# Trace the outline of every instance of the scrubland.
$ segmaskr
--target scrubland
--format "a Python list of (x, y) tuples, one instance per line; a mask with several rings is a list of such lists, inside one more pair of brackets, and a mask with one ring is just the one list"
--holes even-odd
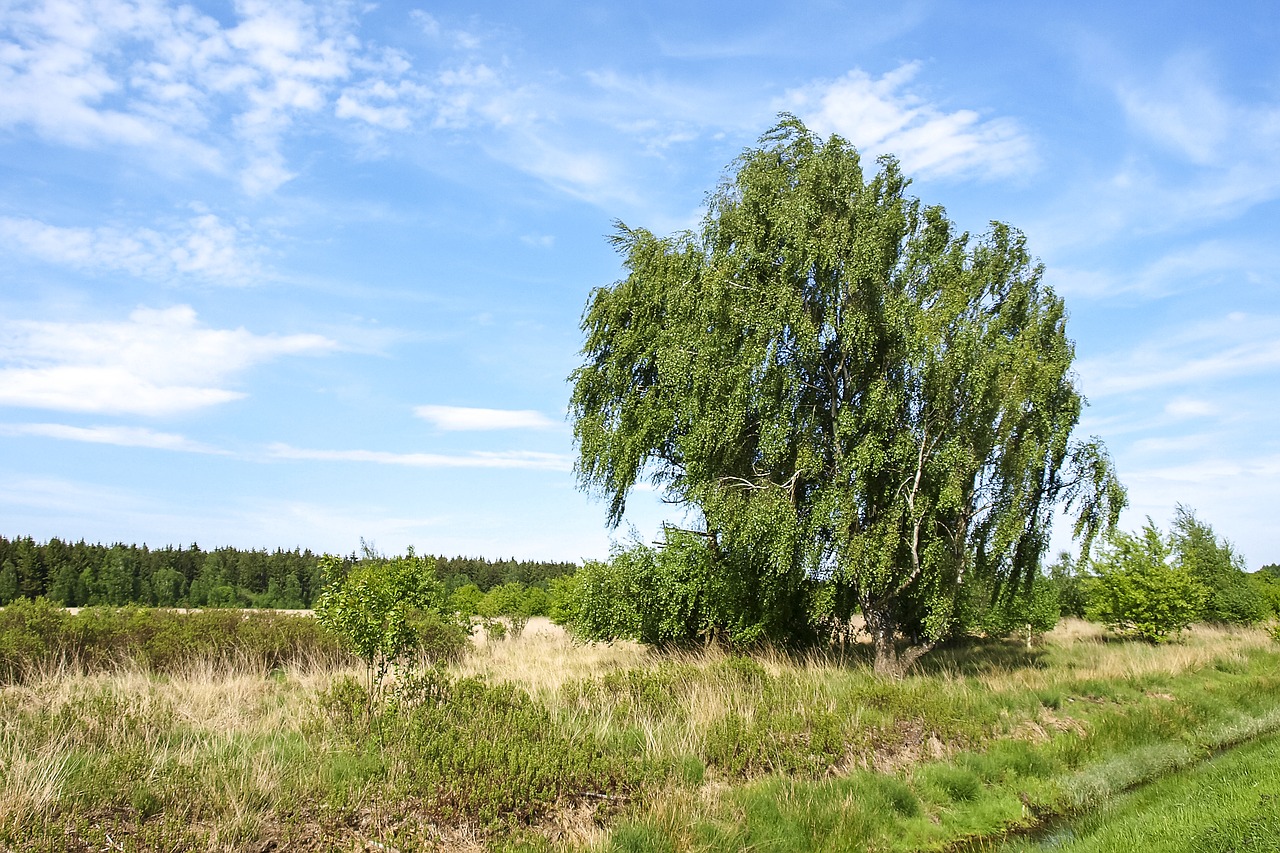
[(518, 849), (549, 850), (979, 850), (1059, 815), (1085, 810), (1113, 795), (1280, 728), (1280, 648), (1265, 630), (1194, 628), (1179, 642), (1159, 646), (1108, 640), (1096, 626), (1068, 619), (1032, 650), (1020, 642), (982, 642), (936, 651), (900, 681), (874, 676), (861, 647), (803, 657), (772, 651), (744, 657), (713, 648), (666, 654), (629, 643), (582, 644), (537, 618), (517, 637), (483, 640), (446, 666), (415, 666), (370, 698), (359, 663), (294, 627), (292, 650), (198, 646), (160, 661), (120, 643), (115, 656), (20, 660), (10, 643), (0, 701), (0, 848), (18, 850)]

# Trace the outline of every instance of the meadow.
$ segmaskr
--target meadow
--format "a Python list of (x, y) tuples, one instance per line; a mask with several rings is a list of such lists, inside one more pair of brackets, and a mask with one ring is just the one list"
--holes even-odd
[[(1113, 641), (1090, 623), (1068, 619), (1031, 650), (1021, 641), (979, 641), (934, 652), (903, 680), (875, 676), (861, 646), (840, 655), (730, 654), (717, 648), (666, 654), (628, 642), (581, 644), (544, 619), (533, 619), (519, 636), (476, 640), (446, 666), (416, 665), (370, 697), (361, 665), (296, 615), (171, 614), (171, 626), (144, 630), (153, 611), (89, 611), (101, 636), (116, 636), (112, 654), (76, 652), (74, 645), (42, 658), (11, 623), (0, 635), (5, 678), (0, 697), (0, 847), (15, 850), (523, 849), (532, 850), (976, 850), (1201, 761), (1216, 751), (1280, 729), (1280, 648), (1264, 629), (1195, 628), (1168, 645)], [(201, 618), (224, 619), (215, 645), (197, 623)], [(113, 619), (135, 623), (111, 633)]]

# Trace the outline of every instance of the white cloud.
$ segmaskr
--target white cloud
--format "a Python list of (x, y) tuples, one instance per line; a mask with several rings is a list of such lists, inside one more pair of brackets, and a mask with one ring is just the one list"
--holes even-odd
[(30, 0), (9, 5), (0, 21), (0, 127), (28, 127), (50, 141), (81, 147), (112, 145), (143, 147), (162, 154), (164, 159), (218, 172), (232, 168), (246, 192), (258, 194), (271, 191), (294, 176), (283, 155), (283, 139), (299, 118), (334, 113), (384, 127), (403, 127), (407, 118), (394, 104), (377, 107), (366, 99), (401, 90), (399, 77), (409, 66), (403, 59), (362, 43), (355, 35), (356, 22), (343, 3), (243, 0), (235, 5), (234, 22), (228, 26), (185, 5), (170, 5), (160, 0)]
[(394, 86), (383, 80), (374, 80), (343, 91), (336, 104), (335, 113), (337, 117), (356, 119), (377, 127), (390, 130), (403, 130), (409, 128), (422, 103), (429, 97), (429, 92), (422, 86), (404, 80)]
[(117, 426), (106, 425), (83, 427), (51, 423), (23, 423), (19, 424), (0, 424), (0, 435), (44, 437), (64, 440), (129, 447), (137, 447), (196, 453), (226, 455), (227, 451), (173, 433), (161, 432), (141, 427)]
[(474, 468), (567, 471), (572, 470), (572, 460), (568, 455), (531, 451), (501, 451), (497, 452), (475, 451), (462, 455), (423, 453), (401, 453), (365, 450), (325, 450), (297, 448), (277, 442), (268, 448), (269, 455), (279, 459), (370, 463), (423, 468)]
[(47, 262), (76, 268), (126, 272), (131, 275), (159, 281), (188, 277), (228, 284), (245, 284), (261, 277), (262, 271), (258, 261), (260, 250), (247, 242), (241, 229), (205, 212), (164, 230), (112, 226), (89, 228), (52, 225), (32, 218), (0, 217), (0, 245)]
[(1180, 332), (1163, 334), (1155, 342), (1142, 344), (1128, 353), (1084, 360), (1077, 364), (1086, 394), (1099, 397), (1136, 392), (1156, 388), (1225, 380), (1280, 368), (1280, 319), (1232, 314), (1222, 320), (1198, 324)]
[[(1216, 81), (1210, 65), (1195, 55), (1182, 54), (1171, 58), (1162, 69), (1117, 69), (1099, 61), (1134, 134), (1130, 145), (1116, 147), (1121, 159), (1111, 172), (1096, 180), (1079, 181), (1048, 209), (1043, 222), (1029, 229), (1042, 253), (1047, 246), (1070, 247), (1119, 241), (1235, 218), (1257, 205), (1280, 198), (1280, 100), (1276, 96), (1248, 99), (1235, 96)], [(1098, 278), (1090, 284), (1094, 289), (1128, 284)]]
[[(1121, 476), (1129, 492), (1131, 505), (1125, 512), (1121, 527), (1132, 529), (1141, 524), (1144, 516), (1150, 515), (1164, 528), (1178, 503), (1192, 506), (1200, 517), (1212, 523), (1216, 531), (1234, 542), (1249, 559), (1251, 567), (1275, 561), (1274, 508), (1278, 497), (1276, 485), (1280, 476), (1280, 455), (1242, 453), (1235, 458), (1220, 455), (1221, 447), (1215, 447), (1213, 451), (1177, 464), (1122, 465)], [(1186, 459), (1186, 452), (1177, 455)]]
[(857, 69), (836, 80), (816, 82), (788, 92), (779, 105), (797, 114), (813, 129), (822, 134), (837, 133), (851, 141), (868, 158), (891, 153), (899, 159), (908, 175), (952, 177), (962, 176), (1005, 177), (1024, 173), (1036, 167), (1033, 145), (1016, 121), (1008, 118), (984, 118), (974, 110), (945, 111), (906, 88), (921, 68), (919, 63), (907, 63), (877, 79)]
[(1116, 94), (1131, 124), (1154, 142), (1190, 162), (1202, 166), (1223, 166), (1229, 160), (1247, 156), (1262, 156), (1274, 163), (1278, 156), (1273, 149), (1280, 140), (1280, 106), (1273, 104), (1242, 104), (1227, 97), (1212, 84), (1213, 71), (1197, 55), (1181, 54), (1170, 59), (1159, 73), (1119, 82), (1116, 86)]
[[(1245, 103), (1231, 98), (1213, 85), (1211, 71), (1194, 56), (1175, 56), (1160, 74), (1143, 77), (1140, 82), (1119, 83), (1116, 93), (1132, 126), (1148, 139), (1194, 167), (1190, 183), (1165, 189), (1158, 198), (1164, 221), (1229, 215), (1280, 195), (1280, 102)], [(1150, 179), (1139, 173), (1136, 180)]]
[(1106, 298), (1126, 294), (1160, 298), (1195, 288), (1209, 287), (1240, 281), (1263, 283), (1274, 278), (1274, 270), (1280, 267), (1280, 253), (1273, 246), (1232, 240), (1211, 239), (1169, 252), (1132, 271), (1085, 269), (1053, 265), (1046, 272), (1046, 280), (1060, 295), (1087, 298)]
[(553, 427), (555, 423), (536, 410), (509, 410), (431, 405), (423, 405), (414, 408), (414, 414), (430, 423), (438, 429), (446, 431), (470, 431), (512, 429), (543, 429)]
[(1181, 397), (1173, 400), (1166, 404), (1165, 413), (1178, 419), (1205, 417), (1214, 416), (1219, 410), (1215, 404), (1204, 400)]
[(337, 348), (335, 342), (318, 335), (256, 335), (244, 329), (213, 329), (201, 326), (192, 307), (178, 306), (167, 309), (137, 308), (125, 322), (80, 323), (37, 321), (0, 321), (0, 404), (67, 411), (166, 415), (220, 404), (244, 397), (244, 393), (225, 387), (237, 376), (256, 364), (284, 355), (324, 353)]

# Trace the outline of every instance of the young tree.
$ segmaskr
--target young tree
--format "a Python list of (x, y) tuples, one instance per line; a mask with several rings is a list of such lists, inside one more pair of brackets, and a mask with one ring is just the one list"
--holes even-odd
[(1197, 619), (1206, 598), (1207, 590), (1185, 567), (1173, 565), (1171, 549), (1168, 541), (1149, 517), (1140, 535), (1135, 535), (1119, 531), (1113, 533), (1108, 544), (1093, 562), (1095, 579), (1090, 600), (1090, 618), (1104, 623), (1119, 633), (1157, 643), (1176, 635)]
[(721, 571), (750, 578), (760, 636), (784, 641), (809, 630), (811, 577), (827, 577), (846, 590), (837, 600), (857, 603), (875, 642), (877, 671), (899, 674), (949, 632), (958, 590), (976, 576), (1022, 586), (1038, 568), (1055, 506), (1073, 507), (1085, 551), (1096, 532), (1114, 524), (1125, 497), (1099, 441), (1071, 441), (1083, 402), (1070, 373), (1074, 347), (1066, 336), (1064, 304), (1044, 284), (1017, 231), (999, 223), (979, 241), (955, 230), (940, 207), (925, 207), (904, 193), (908, 183), (891, 157), (867, 180), (856, 151), (838, 136), (823, 141), (786, 116), (713, 193), (701, 232), (664, 238), (619, 224), (613, 241), (630, 273), (624, 281), (594, 291), (584, 315), (584, 362), (573, 374), (572, 410), (580, 483), (608, 498), (610, 523), (620, 522), (629, 490), (643, 479), (692, 509)]
[(511, 581), (493, 587), (479, 602), (476, 611), (480, 615), (489, 619), (506, 618), (510, 625), (510, 636), (517, 639), (521, 636), (529, 618), (529, 614), (526, 607), (526, 593), (524, 585), (516, 581)]
[(342, 637), (352, 651), (362, 659), (366, 668), (366, 683), (371, 703), (391, 665), (405, 660), (421, 646), (422, 637), (418, 629), (419, 618), (424, 612), (432, 615), (433, 626), (448, 627), (452, 622), (441, 613), (445, 600), (443, 584), (436, 578), (434, 560), (417, 556), (411, 547), (404, 557), (388, 558), (379, 556), (371, 549), (343, 576), (344, 560), (327, 554), (319, 561), (330, 581), (315, 602), (316, 619), (323, 625)]
[(1225, 624), (1251, 625), (1261, 621), (1267, 614), (1267, 604), (1244, 572), (1245, 561), (1229, 542), (1218, 537), (1209, 524), (1198, 519), (1190, 508), (1179, 503), (1176, 508), (1171, 539), (1178, 564), (1207, 590), (1204, 605), (1198, 617), (1201, 621)]

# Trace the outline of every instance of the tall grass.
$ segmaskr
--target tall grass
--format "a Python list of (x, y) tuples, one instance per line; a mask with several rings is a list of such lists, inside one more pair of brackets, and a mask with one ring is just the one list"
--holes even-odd
[(255, 651), (238, 658), (217, 642), (195, 647), (159, 666), (142, 643), (116, 645), (117, 654), (39, 656), (0, 689), (0, 849), (105, 849), (126, 841), (132, 849), (238, 850), (270, 844), (306, 848), (488, 849), (492, 848), (657, 850), (924, 849), (1077, 807), (1202, 756), (1213, 748), (1280, 727), (1280, 653), (1264, 631), (1195, 630), (1179, 645), (1156, 647), (1112, 642), (1084, 623), (1065, 622), (1039, 649), (999, 642), (943, 650), (905, 680), (879, 679), (852, 654), (798, 657), (777, 653), (738, 657), (715, 648), (666, 656), (632, 644), (582, 645), (543, 620), (534, 620), (519, 638), (485, 641), (449, 667), (401, 679), (371, 716), (350, 661), (339, 654), (300, 652), (279, 660)]

